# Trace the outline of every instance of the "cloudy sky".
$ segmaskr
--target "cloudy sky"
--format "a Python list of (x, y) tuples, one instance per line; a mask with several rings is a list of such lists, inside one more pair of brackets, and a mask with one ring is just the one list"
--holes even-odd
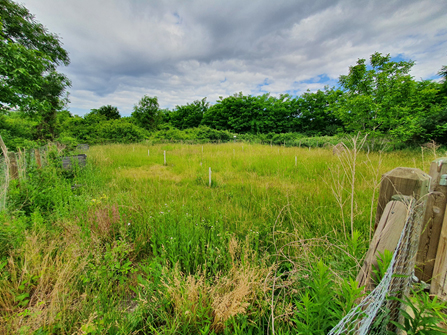
[(206, 97), (212, 104), (221, 96), (225, 97), (241, 91), (247, 95), (288, 93), (298, 95), (307, 90), (315, 91), (327, 85), (336, 85), (339, 75), (348, 73), (349, 66), (355, 64), (358, 58), (368, 58), (374, 52), (389, 53), (394, 60), (414, 60), (416, 64), (411, 74), (417, 79), (433, 79), (440, 68), (447, 63), (447, 0), (248, 0), (17, 0), (28, 8), (50, 31), (59, 35), (71, 59), (71, 65), (59, 69), (72, 80), (69, 109), (74, 114), (82, 115), (94, 108), (109, 104), (118, 107), (122, 115), (128, 115), (143, 95), (157, 96), (161, 108), (173, 108)]

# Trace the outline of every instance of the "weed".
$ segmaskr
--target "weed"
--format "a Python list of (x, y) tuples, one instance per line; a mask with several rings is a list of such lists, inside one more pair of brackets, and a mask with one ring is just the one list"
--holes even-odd
[(400, 330), (406, 332), (407, 335), (446, 335), (446, 323), (447, 317), (446, 312), (447, 306), (446, 301), (442, 301), (437, 298), (437, 296), (432, 297), (427, 293), (423, 291), (412, 291), (410, 296), (401, 299), (393, 297), (391, 299), (398, 301), (406, 308), (404, 309), (399, 309), (401, 314), (403, 317), (403, 323), (399, 323), (394, 321), (390, 322), (393, 324)]
[(376, 257), (377, 264), (372, 267), (372, 272), (373, 274), (372, 279), (375, 285), (378, 285), (386, 273), (391, 261), (393, 257), (393, 253), (392, 252), (388, 250), (384, 250), (384, 252), (383, 253), (379, 252), (377, 258)]

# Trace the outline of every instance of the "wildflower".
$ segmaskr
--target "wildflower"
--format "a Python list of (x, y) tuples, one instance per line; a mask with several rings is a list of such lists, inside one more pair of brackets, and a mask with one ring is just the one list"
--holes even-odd
[(164, 214), (164, 212), (160, 212), (160, 214)]
[(128, 223), (128, 225), (129, 227), (131, 223)]

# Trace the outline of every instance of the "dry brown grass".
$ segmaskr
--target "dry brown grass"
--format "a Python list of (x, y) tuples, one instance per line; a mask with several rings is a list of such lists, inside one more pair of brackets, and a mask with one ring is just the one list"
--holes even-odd
[(101, 239), (105, 239), (107, 240), (113, 238), (116, 230), (117, 230), (117, 226), (120, 222), (120, 216), (118, 206), (115, 205), (107, 206), (102, 206), (91, 208), (88, 214), (88, 220), (89, 226), (91, 230), (95, 235)]
[[(214, 332), (223, 332), (225, 321), (238, 314), (247, 314), (247, 308), (258, 298), (263, 296), (265, 290), (269, 290), (264, 284), (264, 280), (270, 270), (264, 265), (256, 264), (250, 252), (250, 248), (246, 244), (239, 242), (236, 238), (232, 238), (229, 243), (228, 250), (232, 260), (232, 267), (227, 272), (217, 275), (214, 279), (210, 280), (205, 272), (199, 272), (194, 275), (185, 275), (180, 272), (177, 267), (171, 270), (164, 285), (171, 301), (173, 303), (178, 321), (187, 321), (191, 324), (197, 319), (209, 318), (212, 322), (212, 328)], [(205, 307), (212, 307), (205, 310), (207, 316), (203, 316)]]
[[(87, 259), (85, 251), (81, 247), (78, 240), (74, 240), (74, 235), (70, 234), (59, 239), (46, 239), (43, 235), (35, 233), (27, 237), (20, 254), (20, 259), (10, 257), (4, 271), (9, 273), (9, 277), (0, 281), (0, 291), (2, 295), (0, 299), (0, 334), (33, 333), (40, 328), (55, 324), (60, 316), (70, 314), (69, 310), (76, 310), (80, 305), (81, 298), (74, 288), (73, 283), (77, 274), (84, 268)], [(29, 295), (21, 300), (17, 298), (25, 293)]]

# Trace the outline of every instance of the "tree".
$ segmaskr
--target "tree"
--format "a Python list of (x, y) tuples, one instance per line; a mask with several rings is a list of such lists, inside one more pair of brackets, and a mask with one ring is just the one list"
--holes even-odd
[(175, 110), (169, 114), (169, 119), (171, 124), (178, 129), (182, 129), (198, 127), (201, 123), (204, 115), (207, 111), (210, 104), (206, 101), (206, 97), (201, 100), (195, 100), (192, 104), (188, 104), (183, 106), (176, 106)]
[(62, 108), (68, 100), (65, 94), (65, 90), (71, 84), (66, 76), (56, 71), (58, 65), (69, 65), (69, 59), (67, 51), (63, 49), (58, 36), (49, 32), (42, 24), (38, 23), (25, 7), (17, 4), (10, 0), (1, 0), (0, 6), (0, 110), (6, 110), (10, 108), (18, 107), (29, 114), (35, 116), (39, 122), (38, 137), (54, 137), (54, 124), (56, 117), (56, 111)]
[(105, 105), (107, 106), (101, 106), (100, 108), (96, 109), (92, 109), (91, 112), (96, 114), (103, 115), (108, 120), (116, 119), (120, 119), (121, 117), (118, 108), (110, 105)]
[(333, 103), (342, 95), (342, 91), (335, 89), (331, 89), (325, 88), (325, 91), (319, 90), (316, 92), (307, 91), (293, 101), (294, 106), (297, 111), (296, 122), (296, 127), (294, 130), (311, 136), (322, 135), (333, 135), (337, 133), (338, 129), (342, 124), (335, 116), (331, 108)]
[(162, 118), (162, 115), (160, 111), (157, 97), (150, 97), (146, 95), (142, 97), (138, 104), (134, 106), (134, 112), (130, 115), (136, 120), (137, 125), (148, 130), (156, 129)]
[(374, 53), (370, 58), (370, 70), (363, 59), (358, 59), (357, 65), (349, 67), (349, 74), (340, 76), (339, 83), (345, 94), (336, 101), (336, 115), (343, 121), (345, 128), (349, 131), (360, 131), (370, 133), (386, 133), (397, 126), (397, 121), (405, 117), (406, 110), (402, 108), (410, 97), (412, 86), (414, 82), (409, 72), (414, 64), (414, 61), (401, 61), (399, 62), (391, 61), (389, 53), (385, 57), (379, 53)]

